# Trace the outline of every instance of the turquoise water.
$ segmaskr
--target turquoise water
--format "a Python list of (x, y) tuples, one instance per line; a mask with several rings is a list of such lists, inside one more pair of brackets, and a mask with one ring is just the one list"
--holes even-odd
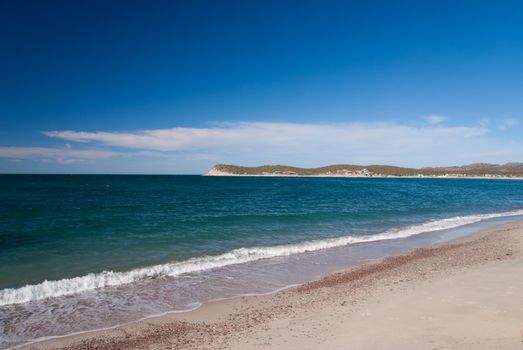
[[(291, 256), (359, 242), (375, 242), (382, 247), (393, 244), (394, 240), (417, 235), (426, 232), (453, 228), (491, 218), (523, 214), (523, 181), (462, 179), (271, 178), (259, 177), (145, 176), (122, 176), (0, 175), (0, 306), (0, 319), (4, 324), (28, 326), (28, 322), (43, 322), (31, 315), (51, 301), (57, 310), (65, 310), (65, 295), (80, 298), (96, 297), (110, 305), (127, 293), (136, 297), (137, 288), (149, 289), (159, 280), (165, 282), (158, 288), (167, 302), (135, 314), (142, 316), (165, 307), (171, 307), (184, 297), (173, 292), (191, 274), (191, 283), (196, 284), (194, 275), (214, 279), (206, 288), (221, 283), (224, 271), (241, 275), (241, 269), (254, 268), (256, 261), (284, 256)], [(5, 344), (14, 344), (29, 339), (34, 335), (16, 332), (6, 337)], [(13, 321), (12, 306), (28, 308), (26, 318)], [(267, 289), (280, 286), (282, 278), (276, 282), (271, 275), (260, 271), (267, 282)], [(101, 316), (84, 323), (83, 330), (100, 323)], [(234, 290), (242, 290), (239, 276)], [(33, 336), (50, 335), (48, 329)], [(186, 305), (200, 301), (187, 299)]]
[(1, 176), (0, 181), (0, 289), (77, 276), (104, 270), (122, 271), (169, 261), (179, 261), (198, 256), (219, 254), (235, 248), (284, 244), (322, 238), (375, 233), (394, 227), (452, 216), (503, 211), (523, 208), (523, 181), (511, 181), (430, 179), (339, 179), (307, 178), (226, 178), (191, 176), (32, 176)]

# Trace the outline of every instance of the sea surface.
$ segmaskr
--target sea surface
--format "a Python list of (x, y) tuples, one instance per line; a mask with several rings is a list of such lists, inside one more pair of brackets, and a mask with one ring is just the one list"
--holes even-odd
[(266, 293), (315, 279), (337, 269), (411, 248), (429, 245), (473, 232), (487, 226), (523, 218), (523, 180), (445, 179), (242, 177), (66, 175), (0, 175), (0, 348), (7, 348), (37, 339), (107, 327), (171, 311), (190, 310), (207, 301), (241, 295)]

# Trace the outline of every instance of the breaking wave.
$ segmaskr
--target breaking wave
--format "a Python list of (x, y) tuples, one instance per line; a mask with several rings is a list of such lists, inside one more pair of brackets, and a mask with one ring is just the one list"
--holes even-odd
[(301, 243), (263, 247), (256, 247), (235, 249), (220, 255), (196, 257), (183, 261), (163, 264), (130, 270), (125, 272), (104, 271), (100, 273), (91, 273), (83, 276), (53, 281), (45, 281), (38, 284), (0, 290), (0, 305), (18, 304), (47, 298), (73, 294), (110, 286), (116, 286), (154, 277), (171, 276), (176, 276), (186, 273), (198, 272), (230, 265), (244, 263), (262, 259), (285, 256), (347, 245), (357, 243), (404, 238), (422, 233), (454, 228), (488, 219), (511, 216), (523, 215), (523, 210), (513, 210), (508, 212), (462, 216), (430, 221), (423, 223), (397, 229), (393, 229), (377, 234), (358, 236), (346, 236), (335, 238), (307, 241)]

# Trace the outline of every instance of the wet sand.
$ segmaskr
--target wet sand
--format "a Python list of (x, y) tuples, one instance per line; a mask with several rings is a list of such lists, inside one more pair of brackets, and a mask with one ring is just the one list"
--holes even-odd
[(265, 296), (245, 297), (209, 303), (194, 311), (185, 313), (174, 313), (133, 323), (108, 330), (91, 332), (34, 343), (24, 349), (308, 349), (523, 349), (520, 332), (523, 328), (523, 222), (499, 226), (456, 241), (375, 261), (332, 274), (318, 281)]

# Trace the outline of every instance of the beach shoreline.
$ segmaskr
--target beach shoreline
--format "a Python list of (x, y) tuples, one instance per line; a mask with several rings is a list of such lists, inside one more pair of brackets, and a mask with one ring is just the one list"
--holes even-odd
[[(342, 348), (342, 344), (351, 343), (354, 349), (379, 348), (423, 348), (429, 345), (457, 348), (516, 348), (521, 345), (519, 331), (523, 326), (523, 306), (519, 305), (517, 295), (523, 291), (523, 284), (515, 276), (523, 271), (523, 221), (494, 227), (457, 240), (373, 261), (329, 275), (319, 280), (266, 295), (241, 297), (207, 303), (196, 310), (182, 313), (171, 313), (130, 323), (109, 329), (93, 331), (46, 340), (20, 347), (22, 349), (165, 349), (178, 348), (212, 349), (235, 348), (241, 349), (278, 348), (315, 348), (322, 346), (329, 348)], [(440, 320), (429, 315), (439, 315), (448, 322), (451, 311), (442, 309), (442, 305), (419, 302), (420, 297), (459, 302), (456, 294), (468, 299), (473, 294), (486, 303), (474, 304), (474, 300), (465, 302), (471, 314), (458, 315), (463, 329), (450, 328)], [(494, 309), (504, 310), (506, 315), (499, 318), (498, 323), (508, 322), (508, 327), (493, 327), (488, 317), (475, 317), (474, 326), (466, 326), (466, 319)], [(476, 293), (478, 280), (483, 280), (492, 287), (490, 292)], [(348, 330), (362, 327), (365, 322), (376, 323), (374, 328), (352, 332)], [(500, 288), (509, 290), (515, 298), (502, 298), (494, 293), (501, 293)], [(442, 291), (441, 285), (454, 280), (454, 284), (462, 284), (458, 291), (450, 284)], [(404, 311), (389, 312), (403, 302), (409, 305)], [(421, 318), (429, 320), (427, 328), (412, 321)], [(505, 309), (487, 303), (506, 303)], [(499, 284), (491, 280), (504, 278), (509, 280)], [(459, 337), (460, 332), (467, 335), (466, 341)], [(397, 332), (403, 329), (404, 337), (398, 337)], [(395, 319), (387, 328), (382, 324)], [(490, 325), (486, 328), (481, 325), (481, 320)], [(409, 292), (412, 303), (405, 299)], [(500, 334), (492, 334), (491, 327)], [(481, 307), (474, 311), (474, 305)], [(396, 346), (387, 347), (395, 342)]]

